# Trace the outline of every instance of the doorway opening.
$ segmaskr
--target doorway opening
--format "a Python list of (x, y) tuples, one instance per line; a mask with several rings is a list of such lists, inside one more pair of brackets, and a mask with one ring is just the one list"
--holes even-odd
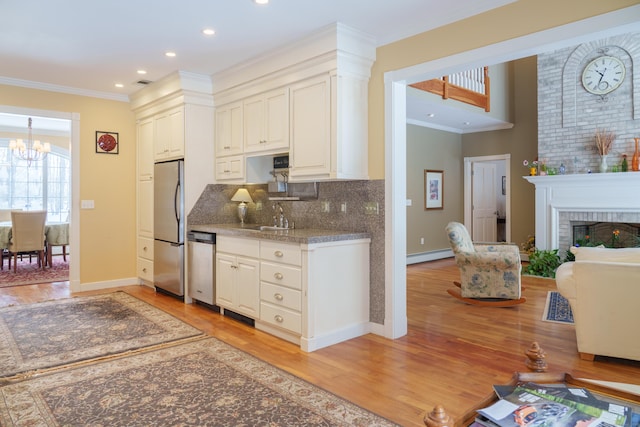
[[(70, 177), (68, 182), (70, 186), (70, 201), (65, 211), (69, 224), (69, 240), (68, 251), (73, 255), (69, 263), (69, 284), (72, 292), (79, 290), (80, 280), (80, 252), (79, 194), (80, 187), (79, 183), (80, 137), (80, 117), (78, 113), (53, 111), (4, 105), (0, 105), (0, 113), (5, 113), (9, 115), (24, 116), (25, 124), (28, 117), (38, 117), (53, 123), (67, 123), (67, 141), (65, 149), (70, 153)], [(50, 130), (54, 135), (61, 130)]]
[(465, 225), (470, 232), (473, 241), (494, 242), (500, 241), (509, 242), (511, 238), (510, 215), (510, 154), (488, 156), (470, 157), (464, 157), (464, 217)]

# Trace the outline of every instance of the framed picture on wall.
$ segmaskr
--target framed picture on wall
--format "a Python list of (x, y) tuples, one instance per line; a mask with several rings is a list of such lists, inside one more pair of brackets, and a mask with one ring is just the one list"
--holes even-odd
[(424, 170), (425, 205), (425, 210), (438, 209), (443, 209), (443, 199), (444, 193), (443, 194), (444, 185), (443, 187), (444, 172), (441, 170)]
[(96, 153), (107, 154), (119, 154), (119, 134), (115, 132), (96, 131), (96, 138), (95, 145)]

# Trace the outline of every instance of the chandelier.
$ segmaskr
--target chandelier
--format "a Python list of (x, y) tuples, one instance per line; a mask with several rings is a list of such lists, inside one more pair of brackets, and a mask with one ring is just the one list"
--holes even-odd
[(20, 159), (27, 161), (27, 165), (30, 166), (33, 161), (38, 161), (44, 159), (51, 150), (50, 143), (46, 142), (42, 143), (38, 140), (33, 141), (32, 130), (32, 118), (28, 117), (28, 136), (26, 142), (21, 139), (11, 140), (9, 144), (9, 147), (15, 156)]

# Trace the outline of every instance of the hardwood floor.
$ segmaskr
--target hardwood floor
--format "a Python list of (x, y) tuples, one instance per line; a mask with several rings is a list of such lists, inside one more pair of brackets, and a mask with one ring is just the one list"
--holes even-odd
[[(524, 354), (535, 340), (546, 352), (550, 372), (568, 372), (578, 377), (640, 384), (640, 362), (598, 358), (593, 362), (580, 360), (577, 354), (574, 326), (541, 321), (547, 292), (556, 288), (553, 280), (524, 276), (523, 281), (527, 303), (508, 308), (469, 306), (448, 295), (446, 291), (459, 276), (458, 270), (450, 259), (408, 266), (407, 293), (408, 335), (395, 340), (389, 340), (372, 334), (310, 353), (303, 353), (298, 347), (218, 314), (198, 304), (187, 304), (143, 286), (119, 288), (154, 305), (230, 344), (404, 426), (423, 426), (422, 419), (437, 404), (442, 404), (451, 416), (458, 419), (492, 393), (491, 385), (509, 382), (514, 371), (526, 371)], [(0, 306), (29, 303), (72, 296), (65, 282), (0, 289)]]

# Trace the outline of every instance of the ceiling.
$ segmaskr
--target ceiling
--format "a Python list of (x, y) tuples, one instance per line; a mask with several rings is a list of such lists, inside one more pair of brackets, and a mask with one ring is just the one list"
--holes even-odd
[[(133, 0), (88, 1), (84, 0), (0, 0), (3, 18), (0, 33), (0, 83), (74, 93), (126, 101), (129, 95), (143, 87), (139, 80), (155, 81), (177, 70), (211, 75), (310, 34), (330, 24), (338, 22), (372, 35), (380, 46), (510, 3), (516, 0), (458, 0), (446, 2), (439, 0), (270, 0), (269, 5), (258, 5), (252, 0)], [(419, 107), (428, 108), (415, 102), (408, 110), (408, 116), (424, 117)], [(201, 33), (206, 27), (216, 31), (211, 37)], [(169, 50), (177, 55), (171, 58), (164, 55)], [(461, 123), (469, 120), (464, 118), (454, 121)], [(147, 74), (138, 74), (137, 70), (145, 70)]]

